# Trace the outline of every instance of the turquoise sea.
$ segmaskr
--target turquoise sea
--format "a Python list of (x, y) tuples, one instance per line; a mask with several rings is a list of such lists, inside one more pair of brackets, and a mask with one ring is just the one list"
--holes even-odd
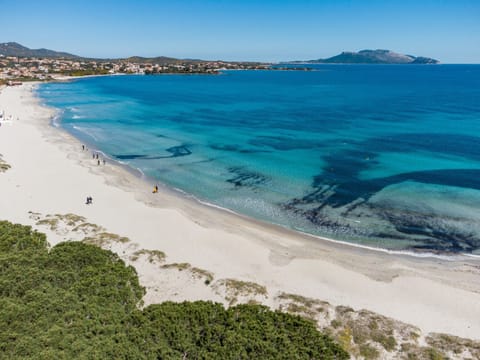
[(193, 195), (199, 199), (262, 220), (305, 232), (359, 244), (397, 250), (480, 253), (480, 65), (318, 65), (311, 71), (229, 71), (219, 75), (112, 76), (80, 79), (72, 82), (42, 84), (37, 91), (43, 102), (60, 110), (57, 123), (92, 148), (99, 149), (113, 159), (141, 170), (153, 183), (160, 182)]

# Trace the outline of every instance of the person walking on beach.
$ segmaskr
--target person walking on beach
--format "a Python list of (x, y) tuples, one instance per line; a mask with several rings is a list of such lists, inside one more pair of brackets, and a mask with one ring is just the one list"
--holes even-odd
[(155, 185), (153, 190), (152, 193), (158, 193), (158, 187), (159, 186)]
[(100, 163), (100, 160), (97, 160), (97, 164), (99, 167)]
[(83, 143), (82, 145), (82, 151), (86, 150), (85, 149), (85, 145)]

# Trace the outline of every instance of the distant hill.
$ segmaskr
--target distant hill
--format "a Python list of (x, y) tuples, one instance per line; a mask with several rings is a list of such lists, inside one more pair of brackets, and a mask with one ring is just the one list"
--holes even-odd
[(399, 54), (389, 50), (379, 50), (362, 50), (358, 52), (342, 52), (341, 54), (325, 59), (309, 60), (305, 62), (312, 63), (348, 64), (436, 64), (440, 61), (426, 57), (416, 57), (412, 55), (407, 55)]
[(30, 49), (15, 42), (9, 42), (7, 43), (0, 43), (0, 55), (8, 56), (25, 57), (53, 58), (79, 58), (78, 56), (64, 52), (59, 52), (52, 50), (41, 48), (43, 49)]
[(200, 62), (200, 60), (183, 60), (175, 58), (168, 57), (162, 56), (150, 58), (136, 56), (125, 58), (120, 60), (124, 60), (137, 63), (149, 63), (162, 65), (169, 64), (179, 63), (190, 62)]
[(195, 63), (202, 62), (202, 60), (192, 59), (185, 60), (162, 56), (150, 58), (135, 56), (119, 59), (97, 59), (87, 58), (64, 52), (60, 52), (47, 49), (31, 49), (15, 42), (10, 42), (6, 43), (0, 43), (0, 55), (8, 56), (25, 57), (52, 58), (56, 58), (83, 59), (103, 61), (113, 61), (122, 60), (140, 63), (153, 63), (163, 65), (163, 64), (188, 63)]

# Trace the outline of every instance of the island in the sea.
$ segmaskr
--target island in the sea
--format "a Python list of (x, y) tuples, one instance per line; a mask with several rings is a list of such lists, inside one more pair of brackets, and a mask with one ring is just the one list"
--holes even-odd
[(411, 55), (406, 55), (397, 53), (390, 50), (376, 49), (378, 50), (362, 50), (358, 52), (343, 52), (335, 56), (324, 59), (309, 60), (303, 61), (296, 61), (293, 63), (315, 63), (338, 64), (437, 64), (440, 62), (435, 59), (427, 57), (418, 57)]

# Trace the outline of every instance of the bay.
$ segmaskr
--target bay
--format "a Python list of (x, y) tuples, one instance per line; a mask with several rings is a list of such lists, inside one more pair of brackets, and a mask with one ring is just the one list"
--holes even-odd
[(398, 250), (480, 253), (480, 65), (316, 65), (309, 71), (227, 71), (220, 75), (107, 76), (40, 85), (38, 93), (44, 103), (60, 110), (57, 123), (89, 146), (99, 149), (115, 160), (142, 171), (153, 183), (157, 181), (181, 190), (202, 200), (258, 219), (312, 234), (365, 245)]

